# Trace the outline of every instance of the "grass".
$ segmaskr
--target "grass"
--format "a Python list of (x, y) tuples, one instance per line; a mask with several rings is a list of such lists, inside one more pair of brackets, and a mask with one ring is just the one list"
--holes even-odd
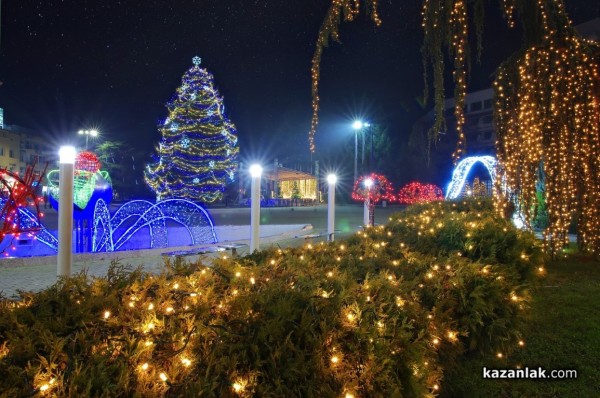
[[(523, 333), (525, 346), (510, 357), (502, 359), (477, 356), (473, 356), (463, 361), (454, 369), (447, 369), (443, 397), (568, 397), (600, 397), (600, 313), (600, 262), (581, 256), (573, 255), (566, 259), (550, 263), (547, 267), (547, 275), (539, 287), (534, 290), (529, 326)], [(518, 365), (531, 368), (539, 366), (549, 370), (556, 369), (577, 369), (578, 379), (544, 380), (498, 380), (482, 379), (483, 367), (513, 369)]]

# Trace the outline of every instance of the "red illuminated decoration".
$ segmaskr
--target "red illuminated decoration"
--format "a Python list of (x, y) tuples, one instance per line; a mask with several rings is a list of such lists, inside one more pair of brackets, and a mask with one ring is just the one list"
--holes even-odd
[[(353, 200), (362, 201), (369, 200), (374, 205), (383, 200), (389, 201), (391, 202), (395, 200), (393, 185), (388, 181), (386, 177), (372, 172), (370, 175), (362, 176), (358, 178), (354, 185), (352, 196)], [(373, 182), (372, 186), (368, 189), (365, 183), (369, 179)]]
[[(15, 173), (6, 169), (0, 169), (0, 182), (1, 186), (0, 201), (1, 208), (0, 213), (0, 241), (7, 235), (17, 236), (22, 233), (37, 231), (42, 227), (40, 221), (43, 214), (40, 212), (39, 203), (43, 201), (42, 198), (36, 196), (35, 189), (40, 185), (46, 170), (40, 173), (34, 172), (34, 166), (28, 166), (24, 176), (22, 177)], [(19, 210), (22, 208), (28, 208), (33, 214), (37, 216), (37, 220), (32, 220), (23, 216)]]
[(431, 184), (426, 184), (414, 181), (401, 188), (398, 194), (398, 202), (402, 204), (407, 204), (428, 203), (434, 201), (439, 201), (444, 199), (442, 190), (438, 186)]
[(368, 205), (369, 215), (369, 223), (372, 227), (374, 224), (374, 209), (376, 204), (383, 200), (393, 202), (395, 199), (393, 186), (387, 179), (385, 176), (374, 173), (369, 174), (371, 175), (362, 176), (358, 178), (354, 185), (352, 196), (353, 200), (363, 201)]
[(75, 165), (75, 170), (80, 171), (86, 171), (91, 173), (95, 173), (101, 169), (101, 163), (96, 154), (88, 151), (80, 152), (76, 155)]

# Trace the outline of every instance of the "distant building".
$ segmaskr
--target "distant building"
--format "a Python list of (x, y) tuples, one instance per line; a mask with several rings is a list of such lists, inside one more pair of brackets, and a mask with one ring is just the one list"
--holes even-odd
[(0, 168), (7, 169), (14, 172), (20, 172), (20, 146), (21, 138), (20, 134), (4, 129), (0, 129)]
[[(262, 175), (261, 190), (261, 196), (265, 206), (292, 206), (316, 204), (320, 202), (322, 194), (320, 190), (318, 175), (319, 171), (318, 161), (311, 164), (304, 162), (294, 162), (294, 167), (284, 167), (276, 158), (272, 165), (265, 167)], [(248, 203), (250, 191), (249, 187), (250, 179), (246, 177), (244, 171), (248, 165), (240, 165), (239, 181), (240, 191), (238, 202), (243, 204)]]
[(596, 41), (600, 41), (600, 17), (575, 26), (575, 28), (579, 34), (588, 39)]
[[(463, 157), (488, 155), (495, 156), (495, 144), (496, 136), (493, 124), (493, 89), (489, 89), (468, 93), (465, 98), (465, 124), (463, 128), (466, 139), (466, 149)], [(429, 156), (429, 168), (435, 178), (431, 182), (443, 187), (450, 179), (453, 169), (452, 154), (455, 150), (458, 139), (456, 128), (456, 120), (454, 116), (454, 98), (445, 100), (444, 110), (447, 126), (447, 131), (438, 133), (437, 141), (432, 144)], [(413, 136), (426, 137), (429, 130), (434, 122), (435, 114), (432, 110), (413, 125), (412, 132)], [(478, 177), (487, 184), (485, 172)]]
[(6, 169), (23, 175), (28, 165), (37, 165), (36, 170), (43, 170), (46, 164), (53, 165), (58, 160), (57, 151), (49, 144), (47, 139), (33, 133), (29, 130), (21, 127), (5, 125), (3, 119), (3, 112), (0, 112), (0, 120), (2, 123), (0, 130), (0, 168)]
[(46, 162), (53, 165), (57, 159), (57, 155), (51, 149), (46, 140), (41, 137), (20, 133), (5, 129), (0, 129), (0, 168), (7, 169), (20, 174), (24, 174), (27, 166), (37, 164), (36, 169), (44, 169)]

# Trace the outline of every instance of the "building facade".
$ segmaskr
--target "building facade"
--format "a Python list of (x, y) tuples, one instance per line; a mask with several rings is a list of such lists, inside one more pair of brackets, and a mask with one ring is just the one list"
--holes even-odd
[(37, 165), (36, 169), (43, 169), (47, 163), (54, 164), (57, 160), (57, 155), (44, 138), (29, 134), (15, 131), (4, 128), (0, 130), (0, 168), (21, 174), (24, 174), (28, 165)]

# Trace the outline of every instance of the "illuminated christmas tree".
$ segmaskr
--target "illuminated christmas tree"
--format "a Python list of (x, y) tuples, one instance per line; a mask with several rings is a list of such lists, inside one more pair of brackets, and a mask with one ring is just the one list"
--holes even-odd
[(223, 100), (213, 83), (213, 76), (205, 69), (199, 67), (201, 60), (198, 56), (193, 58), (194, 66), (185, 73), (182, 79), (182, 84), (167, 105), (170, 114), (159, 127), (162, 138), (157, 148), (154, 163), (147, 165), (145, 179), (147, 183), (156, 194), (158, 200), (169, 198), (183, 198), (208, 203), (221, 199), (226, 185), (234, 180), (238, 152), (236, 130), (232, 122), (225, 116)]

